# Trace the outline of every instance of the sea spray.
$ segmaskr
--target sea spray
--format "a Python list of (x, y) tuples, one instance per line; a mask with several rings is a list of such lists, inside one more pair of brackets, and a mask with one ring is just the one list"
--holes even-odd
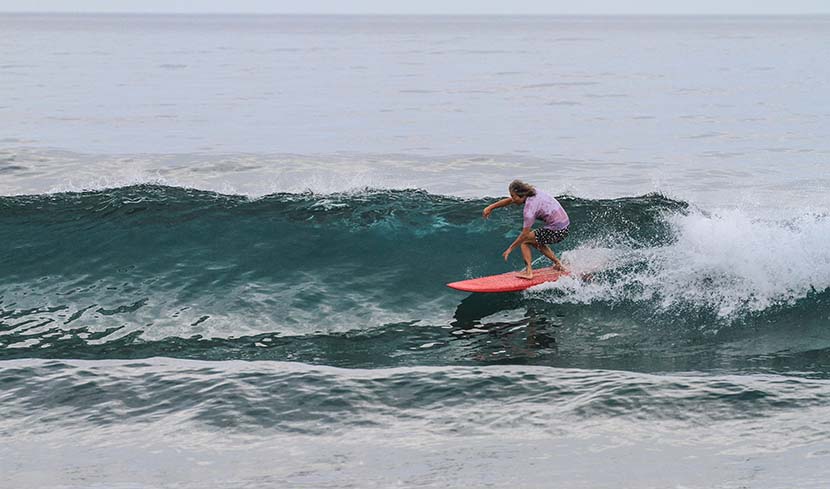
[(622, 241), (616, 246), (604, 247), (596, 243), (585, 243), (574, 249), (565, 252), (564, 257), (578, 273), (594, 273), (596, 278), (588, 282), (572, 279), (540, 286), (533, 293), (539, 294), (544, 290), (560, 292), (545, 295), (555, 301), (589, 303), (594, 301), (639, 302), (661, 311), (690, 307), (712, 311), (722, 318), (740, 318), (746, 314), (761, 312), (776, 306), (790, 305), (813, 294), (820, 293), (830, 287), (830, 249), (823, 245), (830, 236), (830, 217), (819, 214), (809, 214), (787, 219), (755, 218), (737, 208), (709, 213), (698, 211), (666, 215), (672, 238), (660, 246), (640, 246)]

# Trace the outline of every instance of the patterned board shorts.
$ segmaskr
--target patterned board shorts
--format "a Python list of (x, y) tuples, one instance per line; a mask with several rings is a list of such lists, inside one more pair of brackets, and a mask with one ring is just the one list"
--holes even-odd
[(534, 230), (534, 232), (538, 245), (545, 245), (559, 243), (567, 237), (569, 233), (569, 228), (565, 228), (561, 230), (553, 230), (545, 228), (541, 228)]

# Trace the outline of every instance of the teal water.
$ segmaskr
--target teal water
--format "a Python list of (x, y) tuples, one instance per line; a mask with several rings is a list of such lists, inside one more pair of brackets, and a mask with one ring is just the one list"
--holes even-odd
[[(820, 263), (765, 275), (757, 263), (748, 273), (731, 260), (732, 246), (723, 235), (714, 244), (723, 256), (714, 256), (688, 242), (689, 227), (722, 225), (719, 218), (657, 194), (601, 201), (561, 197), (574, 223), (570, 237), (558, 249), (566, 263), (580, 273), (592, 273), (592, 280), (568, 279), (521, 294), (468, 295), (443, 286), (459, 278), (498, 273), (522, 266), (518, 255), (506, 264), (497, 257), (513, 236), (519, 210), (505, 210), (484, 221), (479, 213), (492, 199), (462, 199), (412, 191), (366, 190), (344, 194), (277, 194), (254, 199), (172, 187), (137, 186), (92, 192), (0, 198), (0, 237), (6, 249), (0, 264), (1, 358), (137, 359), (158, 356), (207, 360), (279, 360), (352, 368), (509, 363), (641, 371), (757, 371), (784, 373), (793, 370), (824, 378), (823, 357), (830, 347), (830, 334), (826, 333), (828, 273)], [(821, 237), (830, 230), (830, 221), (823, 215), (787, 222), (753, 222), (760, 242), (774, 225), (781, 240), (792, 234), (818, 259), (828, 258)], [(746, 236), (739, 246), (754, 245)]]

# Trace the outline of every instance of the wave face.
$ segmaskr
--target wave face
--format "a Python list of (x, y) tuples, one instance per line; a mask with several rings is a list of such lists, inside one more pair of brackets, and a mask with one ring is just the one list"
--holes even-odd
[(165, 356), (199, 359), (271, 359), (350, 367), (500, 363), (504, 362), (653, 371), (760, 368), (821, 373), (830, 344), (825, 325), (830, 312), (830, 252), (824, 244), (830, 235), (830, 218), (806, 213), (797, 219), (759, 220), (737, 210), (711, 214), (656, 194), (611, 200), (560, 199), (572, 218), (572, 235), (555, 249), (581, 278), (568, 279), (521, 294), (464, 295), (443, 286), (456, 279), (504, 272), (522, 266), (517, 252), (506, 265), (499, 256), (521, 226), (518, 209), (501, 209), (485, 221), (480, 212), (489, 200), (452, 198), (415, 191), (368, 190), (341, 194), (277, 194), (255, 199), (174, 187), (141, 185), (100, 191), (0, 198), (0, 240), (5, 244), (0, 266), (0, 354), (4, 358), (137, 358)]

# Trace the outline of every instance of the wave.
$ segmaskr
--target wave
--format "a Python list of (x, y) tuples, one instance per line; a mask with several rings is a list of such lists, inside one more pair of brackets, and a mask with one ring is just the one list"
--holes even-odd
[[(830, 234), (830, 219), (817, 213), (784, 220), (752, 218), (738, 210), (713, 213), (657, 194), (606, 200), (561, 197), (573, 220), (571, 236), (555, 249), (582, 279), (567, 279), (520, 294), (469, 297), (446, 288), (443, 284), (461, 278), (504, 272), (522, 266), (517, 253), (506, 265), (499, 256), (520, 228), (518, 209), (502, 209), (485, 221), (480, 211), (490, 200), (447, 197), (416, 190), (367, 189), (339, 194), (273, 194), (257, 199), (177, 187), (139, 185), (98, 191), (0, 198), (0, 239), (5, 245), (0, 268), (0, 351), (5, 358), (36, 356), (95, 358), (164, 355), (200, 358), (259, 358), (275, 344), (291, 340), (304, 361), (351, 365), (390, 364), (377, 358), (392, 353), (403, 364), (431, 363), (430, 357), (402, 354), (373, 341), (365, 359), (320, 347), (321, 337), (335, 344), (403, 331), (403, 340), (388, 345), (410, 352), (435, 351), (448, 344), (460, 364), (482, 355), (488, 361), (517, 361), (511, 348), (474, 353), (447, 338), (469, 338), (469, 331), (501, 326), (525, 333), (530, 322), (546, 336), (620, 360), (636, 345), (665, 352), (681, 343), (691, 351), (711, 342), (721, 345), (745, 340), (749, 328), (764, 328), (768, 348), (758, 355), (795, 348), (800, 351), (830, 347), (830, 335), (824, 332), (830, 283), (830, 251), (822, 244)], [(794, 328), (815, 340), (801, 345)], [(560, 350), (547, 361), (566, 365)], [(778, 339), (780, 326), (791, 333)]]
[[(162, 460), (193, 463), (207, 483), (183, 476), (180, 485), (206, 487), (247, 486), (319, 487), (329, 480), (361, 480), (360, 487), (385, 487), (403, 477), (403, 485), (449, 486), (462, 475), (476, 482), (494, 475), (500, 488), (514, 483), (515, 470), (502, 477), (506, 463), (525, 461), (526, 472), (540, 474), (529, 486), (546, 487), (544, 466), (568, 467), (564, 474), (583, 480), (600, 466), (613, 462), (617, 474), (641, 463), (645, 452), (651, 465), (679, 474), (702, 473), (725, 461), (739, 469), (726, 474), (729, 480), (771, 481), (770, 486), (820, 487), (827, 478), (825, 459), (830, 431), (830, 386), (827, 381), (785, 376), (700, 374), (656, 375), (629, 372), (512, 366), (373, 369), (343, 369), (286, 362), (201, 362), (153, 358), (139, 361), (22, 360), (0, 362), (3, 447), (6, 479), (15, 487), (29, 487), (34, 473), (41, 479), (64, 480), (67, 473), (98, 477), (109, 466), (115, 479), (131, 463), (129, 474), (147, 474), (146, 467), (167, 467)], [(788, 467), (756, 477), (760, 465), (773, 467), (783, 461), (800, 461), (805, 470), (793, 472)], [(702, 476), (693, 480), (694, 487), (715, 487), (725, 479), (721, 470), (714, 481)], [(147, 487), (182, 471), (149, 472)], [(367, 477), (362, 464), (375, 466), (381, 473)], [(57, 459), (58, 471), (43, 465)], [(249, 477), (248, 468), (265, 468)], [(474, 461), (472, 468), (458, 461)], [(679, 449), (692, 455), (678, 457)]]
[[(669, 434), (681, 430), (693, 436), (702, 424), (726, 427), (749, 423), (765, 429), (740, 431), (767, 434), (758, 438), (780, 440), (797, 432), (799, 444), (826, 440), (830, 424), (820, 413), (827, 411), (830, 389), (827, 380), (776, 376), (658, 375), (613, 371), (524, 367), (473, 367), (372, 369), (340, 369), (285, 362), (202, 362), (149, 359), (138, 362), (108, 361), (98, 362), (25, 360), (0, 364), (5, 384), (0, 396), (5, 408), (4, 424), (19, 436), (33, 436), (57, 430), (91, 431), (103, 427), (153, 427), (166, 431), (220, 429), (231, 435), (266, 431), (262, 434), (332, 435), (369, 428), (404, 433), (495, 435), (522, 432), (529, 428), (549, 433), (576, 435), (596, 427), (596, 423), (627, 424), (642, 436), (655, 429)], [(34, 410), (40, 413), (41, 423), (26, 422)], [(804, 431), (805, 411), (815, 423)]]

